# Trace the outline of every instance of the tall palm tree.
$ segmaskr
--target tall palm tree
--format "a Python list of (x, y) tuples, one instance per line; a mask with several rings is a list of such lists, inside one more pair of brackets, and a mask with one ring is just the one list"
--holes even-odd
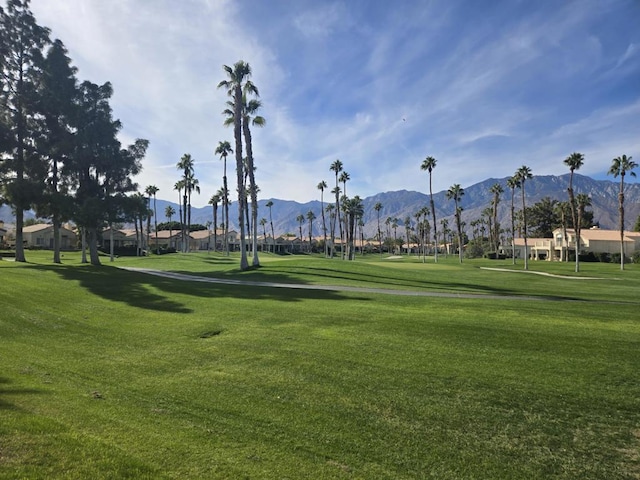
[[(181, 181), (176, 182), (173, 189), (178, 191), (179, 218), (181, 229), (181, 235), (182, 249), (184, 249), (185, 234), (184, 223), (185, 225), (182, 204), (183, 206), (183, 197), (182, 192), (185, 188), (185, 184), (184, 180), (179, 180)], [(184, 203), (186, 204), (186, 199)]]
[(171, 205), (167, 205), (165, 209), (165, 216), (168, 220), (169, 226), (169, 232), (168, 248), (172, 247), (171, 246), (172, 228), (172, 216), (175, 215), (176, 211), (175, 210)]
[[(340, 215), (340, 203), (339, 196), (340, 198), (339, 175), (343, 168), (343, 164), (338, 158), (330, 165), (330, 171), (333, 171), (335, 174), (335, 187), (332, 191), (332, 193), (335, 193), (336, 202), (335, 202), (337, 222), (339, 226), (340, 235), (341, 243), (343, 240), (343, 234), (342, 223)], [(333, 245), (332, 254), (332, 258), (335, 250), (335, 242), (333, 241), (335, 237), (335, 224), (333, 225), (332, 240)], [(340, 247), (344, 250), (343, 245)]]
[(266, 227), (267, 221), (265, 217), (261, 218), (259, 223), (263, 228), (263, 236), (264, 240), (262, 244), (262, 250), (264, 253), (264, 245), (266, 241), (267, 237), (266, 231)]
[(266, 123), (265, 118), (255, 113), (261, 108), (261, 101), (254, 99), (247, 101), (247, 94), (251, 94), (259, 96), (257, 87), (251, 82), (247, 80), (243, 88), (243, 118), (242, 125), (246, 148), (247, 156), (247, 170), (249, 177), (249, 190), (251, 201), (251, 212), (252, 218), (251, 222), (252, 228), (252, 235), (253, 267), (260, 266), (257, 248), (258, 203), (257, 196), (259, 190), (255, 180), (255, 173), (256, 169), (253, 156), (252, 141), (250, 126), (264, 127)]
[(447, 234), (449, 233), (448, 224), (448, 220), (446, 219), (442, 219), (441, 221), (442, 231), (443, 229), (442, 235), (443, 243), (445, 250), (445, 257), (446, 259), (448, 247), (447, 246)]
[(525, 181), (533, 178), (531, 170), (527, 165), (523, 165), (516, 171), (516, 175), (519, 181), (522, 197), (522, 204), (523, 226), (524, 250), (524, 269), (528, 271), (528, 257), (527, 232), (527, 218), (526, 214), (525, 191)]
[(518, 177), (514, 175), (507, 180), (507, 185), (511, 191), (511, 203), (510, 207), (511, 227), (511, 235), (512, 257), (512, 261), (514, 265), (516, 264), (515, 247), (515, 201), (514, 203), (515, 195), (515, 190), (520, 187), (520, 181)]
[(302, 232), (302, 226), (305, 220), (305, 216), (303, 214), (299, 214), (296, 218), (296, 220), (299, 224), (299, 229), (300, 247), (301, 252), (302, 250), (303, 237)]
[(391, 228), (393, 229), (394, 233), (394, 253), (397, 247), (397, 236), (398, 220), (397, 218), (393, 218), (391, 221)]
[(565, 159), (563, 163), (569, 167), (570, 172), (569, 185), (567, 190), (568, 192), (571, 209), (572, 219), (576, 240), (575, 257), (576, 255), (575, 264), (575, 271), (579, 272), (579, 248), (581, 242), (580, 235), (581, 226), (579, 224), (577, 218), (577, 208), (575, 196), (573, 188), (573, 180), (574, 172), (580, 169), (584, 162), (584, 154), (576, 152), (574, 152)]
[(271, 210), (273, 206), (273, 201), (269, 200), (266, 204), (266, 206), (269, 210), (269, 222), (271, 225), (271, 240), (273, 243), (273, 253), (276, 253), (276, 235), (274, 230), (273, 229), (273, 216)]
[(621, 270), (624, 270), (624, 259), (625, 255), (624, 246), (624, 231), (625, 227), (624, 210), (624, 178), (627, 173), (636, 178), (636, 174), (633, 170), (639, 165), (633, 161), (631, 156), (622, 155), (613, 159), (608, 174), (613, 175), (615, 179), (620, 175), (620, 189), (618, 194), (619, 208), (620, 240), (621, 266)]
[(309, 239), (309, 251), (311, 254), (312, 246), (313, 224), (313, 220), (316, 220), (316, 215), (312, 212), (314, 211), (309, 210), (306, 215), (306, 217), (309, 223), (308, 229)]
[(183, 243), (183, 251), (188, 251), (190, 242), (186, 241), (189, 235), (190, 219), (190, 215), (188, 207), (188, 201), (190, 197), (190, 193), (192, 188), (191, 182), (194, 178), (194, 161), (190, 154), (184, 154), (176, 165), (177, 169), (183, 172), (182, 180), (183, 198), (182, 200), (183, 204), (183, 236), (185, 240)]
[(345, 213), (347, 220), (347, 225), (349, 233), (347, 234), (348, 242), (347, 250), (348, 254), (346, 258), (349, 260), (355, 260), (355, 254), (354, 243), (356, 219), (361, 217), (365, 211), (362, 202), (359, 196), (355, 196), (351, 199), (343, 198), (343, 202)]
[(229, 253), (227, 237), (228, 239), (228, 228), (229, 206), (228, 191), (227, 168), (227, 158), (230, 153), (233, 153), (233, 149), (228, 141), (220, 141), (214, 153), (218, 155), (223, 162), (223, 197), (221, 197), (224, 214), (223, 212), (224, 222), (223, 220), (224, 227), (225, 247), (225, 251), (228, 256)]
[(421, 165), (421, 169), (428, 171), (429, 175), (430, 206), (432, 216), (435, 242), (434, 259), (435, 263), (437, 263), (438, 257), (438, 249), (437, 247), (438, 243), (437, 230), (436, 215), (433, 197), (432, 188), (432, 172), (436, 165), (437, 161), (433, 156), (427, 156)]
[(222, 66), (228, 78), (219, 82), (218, 88), (226, 88), (228, 95), (232, 98), (233, 110), (233, 119), (235, 146), (236, 168), (238, 196), (238, 215), (240, 234), (240, 239), (241, 257), (240, 266), (241, 270), (245, 270), (249, 267), (247, 259), (245, 231), (243, 216), (246, 198), (243, 181), (244, 175), (243, 155), (242, 132), (242, 123), (243, 113), (242, 109), (243, 101), (243, 87), (245, 83), (251, 75), (251, 67), (245, 62), (240, 60), (231, 67), (226, 65)]
[(454, 201), (455, 209), (455, 216), (457, 231), (458, 240), (459, 256), (459, 260), (461, 264), (463, 261), (463, 243), (462, 232), (461, 217), (462, 207), (458, 206), (464, 193), (464, 189), (459, 184), (455, 184), (449, 188), (446, 193), (446, 199)]
[(217, 217), (218, 205), (220, 202), (220, 196), (216, 194), (213, 194), (208, 203), (208, 204), (212, 206), (213, 220), (214, 244), (214, 251), (218, 250), (217, 249), (217, 230), (218, 226)]
[(329, 223), (330, 227), (329, 227), (331, 238), (330, 258), (333, 257), (333, 253), (335, 246), (335, 237), (334, 233), (335, 223), (335, 205), (329, 202), (325, 208), (326, 213), (329, 215)]
[(490, 191), (493, 195), (492, 206), (493, 226), (492, 224), (493, 229), (492, 231), (490, 227), (490, 236), (492, 240), (493, 246), (496, 252), (498, 251), (499, 237), (500, 227), (498, 221), (498, 205), (500, 200), (500, 196), (504, 193), (504, 189), (500, 183), (495, 183), (490, 189)]
[[(155, 232), (156, 254), (160, 255), (159, 254), (159, 250), (157, 228), (157, 218), (156, 199), (156, 195), (159, 190), (158, 186), (152, 185), (146, 186), (145, 192), (149, 197), (153, 196), (153, 206), (154, 226)], [(148, 223), (148, 231), (150, 224), (150, 217)]]
[(410, 256), (410, 234), (412, 229), (411, 222), (411, 218), (408, 214), (404, 219), (405, 233), (407, 241), (407, 255)]
[(321, 211), (322, 221), (324, 240), (324, 249), (325, 257), (328, 256), (327, 233), (325, 218), (324, 205), (323, 198), (324, 190), (328, 187), (327, 182), (323, 180), (317, 184), (317, 189), (321, 191)]
[(382, 245), (381, 227), (380, 224), (380, 211), (382, 210), (383, 206), (381, 202), (376, 202), (374, 209), (376, 211), (377, 217), (377, 228), (380, 252), (381, 256), (383, 252)]
[(188, 212), (187, 219), (187, 237), (190, 233), (191, 219), (191, 210), (192, 212), (191, 203), (191, 196), (193, 191), (200, 194), (199, 180), (195, 177), (193, 172), (190, 172), (188, 176), (185, 178), (186, 190), (188, 195), (187, 204), (187, 208), (186, 212)]

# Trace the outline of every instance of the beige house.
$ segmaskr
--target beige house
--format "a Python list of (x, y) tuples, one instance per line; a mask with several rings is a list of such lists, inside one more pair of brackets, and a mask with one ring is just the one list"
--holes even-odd
[[(529, 258), (537, 260), (559, 260), (563, 258), (566, 251), (575, 252), (576, 237), (574, 229), (567, 229), (567, 240), (564, 239), (563, 229), (559, 228), (552, 232), (554, 238), (527, 238), (527, 250)], [(580, 231), (580, 253), (602, 253), (613, 254), (620, 253), (620, 232), (616, 230), (606, 230), (595, 227)], [(640, 249), (640, 232), (624, 231), (625, 255), (629, 256), (635, 251)], [(515, 258), (525, 258), (524, 238), (515, 238)], [(507, 255), (511, 255), (512, 247), (508, 241), (500, 247), (500, 251)]]
[[(606, 253), (611, 254), (620, 253), (620, 232), (617, 230), (605, 230), (595, 227), (588, 229), (580, 230), (580, 252)], [(574, 229), (567, 229), (567, 233), (568, 241), (565, 241), (562, 229), (559, 228), (553, 231), (553, 239), (555, 246), (555, 255), (557, 259), (561, 258), (561, 252), (567, 250), (574, 251), (576, 243), (576, 235)], [(630, 255), (635, 251), (640, 249), (640, 232), (624, 231), (624, 243), (625, 255)]]
[[(23, 228), (23, 240), (26, 248), (34, 248), (53, 249), (53, 225), (49, 224), (35, 224)], [(77, 247), (77, 236), (75, 232), (65, 227), (60, 227), (60, 248), (63, 250), (69, 250)]]
[(5, 244), (5, 238), (7, 234), (7, 230), (4, 228), (2, 223), (0, 221), (0, 246), (4, 246)]

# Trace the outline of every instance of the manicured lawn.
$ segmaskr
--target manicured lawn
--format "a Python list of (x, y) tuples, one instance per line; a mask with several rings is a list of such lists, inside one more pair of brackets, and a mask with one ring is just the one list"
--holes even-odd
[[(431, 298), (325, 291), (296, 290), (184, 282), (119, 270), (110, 265), (97, 268), (79, 265), (77, 256), (67, 254), (61, 267), (49, 264), (49, 253), (28, 252), (29, 265), (0, 262), (0, 359), (0, 478), (338, 478), (635, 479), (640, 475), (640, 366), (639, 274), (636, 264), (624, 272), (610, 265), (584, 265), (581, 275), (604, 277), (607, 281), (554, 279), (535, 275), (481, 270), (479, 266), (509, 266), (508, 262), (475, 261), (459, 266), (453, 259), (424, 265), (416, 259), (386, 260), (370, 257), (351, 263), (308, 257), (261, 256), (263, 268), (239, 273), (236, 259), (204, 254), (117, 260), (116, 264), (194, 273), (200, 275), (258, 280), (548, 297), (553, 301)], [(571, 275), (573, 266), (535, 262), (531, 269)]]

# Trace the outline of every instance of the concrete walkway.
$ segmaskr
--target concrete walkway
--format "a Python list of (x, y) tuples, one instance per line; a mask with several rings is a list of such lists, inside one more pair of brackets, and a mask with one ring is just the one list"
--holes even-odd
[(224, 279), (199, 276), (135, 267), (118, 267), (120, 269), (183, 281), (189, 281), (229, 285), (308, 290), (381, 294), (389, 295), (446, 298), (469, 299), (498, 300), (519, 300), (548, 301), (576, 301), (576, 300), (545, 297), (539, 297), (512, 295), (434, 292), (405, 290), (385, 289), (362, 287), (326, 285), (296, 284), (269, 282), (260, 282), (248, 280)]

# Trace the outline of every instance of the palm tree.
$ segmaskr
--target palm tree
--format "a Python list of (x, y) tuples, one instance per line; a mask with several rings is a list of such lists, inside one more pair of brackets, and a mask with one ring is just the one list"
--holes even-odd
[(193, 177), (194, 171), (194, 161), (190, 154), (184, 154), (176, 166), (178, 170), (182, 170), (183, 174), (182, 180), (183, 198), (182, 200), (183, 204), (183, 236), (185, 240), (183, 243), (183, 251), (187, 252), (190, 242), (186, 241), (189, 235), (190, 217), (188, 206), (188, 201), (192, 187), (190, 182), (195, 178)]
[(582, 193), (576, 194), (576, 202), (578, 222), (582, 225), (585, 214), (586, 208), (592, 205), (590, 197), (586, 194)]
[(327, 233), (325, 220), (325, 216), (323, 199), (324, 189), (328, 188), (327, 182), (323, 180), (317, 184), (317, 189), (321, 191), (321, 208), (322, 220), (324, 240), (324, 249), (325, 257), (328, 256)]
[(264, 217), (260, 219), (260, 224), (263, 228), (263, 238), (264, 238), (262, 250), (264, 253), (264, 243), (265, 243), (267, 238), (266, 229), (267, 220)]
[(261, 102), (253, 98), (247, 102), (246, 98), (247, 94), (251, 94), (259, 96), (257, 87), (251, 82), (247, 80), (243, 88), (243, 119), (242, 124), (246, 147), (247, 157), (247, 171), (249, 175), (249, 191), (251, 199), (252, 227), (252, 249), (254, 253), (252, 263), (254, 267), (260, 266), (257, 250), (257, 239), (258, 205), (257, 196), (259, 189), (255, 181), (255, 168), (252, 146), (252, 138), (249, 124), (254, 126), (261, 127), (265, 126), (266, 120), (261, 116), (255, 114), (261, 107)]
[(299, 229), (300, 247), (301, 252), (302, 250), (303, 237), (302, 234), (302, 226), (305, 220), (305, 216), (301, 214), (299, 214), (296, 218), (296, 220), (299, 224)]
[(375, 212), (376, 210), (377, 216), (377, 223), (378, 237), (379, 243), (380, 253), (382, 256), (382, 238), (381, 234), (380, 217), (380, 211), (382, 210), (383, 206), (381, 202), (377, 202), (374, 207)]
[(213, 194), (208, 203), (208, 204), (212, 206), (213, 220), (214, 244), (214, 251), (218, 250), (217, 249), (217, 230), (218, 226), (217, 217), (218, 204), (220, 203), (220, 196), (217, 194)]
[(172, 247), (171, 246), (172, 228), (172, 216), (176, 213), (174, 208), (170, 205), (167, 205), (165, 209), (165, 215), (168, 220), (170, 233), (169, 234), (169, 241), (168, 248)]
[(504, 189), (500, 183), (496, 183), (490, 188), (490, 192), (493, 194), (493, 198), (492, 205), (493, 209), (492, 213), (493, 217), (493, 230), (489, 229), (490, 230), (490, 234), (495, 251), (497, 252), (498, 248), (500, 227), (498, 221), (498, 205), (500, 200), (500, 196), (504, 193)]
[[(335, 187), (332, 191), (332, 193), (335, 193), (336, 203), (335, 201), (337, 222), (339, 226), (340, 235), (341, 243), (343, 240), (343, 234), (342, 223), (340, 215), (340, 203), (339, 198), (340, 194), (339, 181), (339, 173), (343, 171), (343, 166), (342, 162), (338, 158), (330, 165), (330, 171), (333, 171), (335, 174)], [(332, 257), (335, 249), (335, 242), (333, 241), (335, 237), (335, 223), (332, 229), (332, 240), (334, 247), (332, 250)], [(343, 245), (340, 246), (344, 251)]]
[(410, 233), (412, 229), (411, 224), (411, 218), (408, 214), (404, 219), (405, 233), (407, 241), (407, 255), (410, 256)]
[[(153, 197), (153, 208), (154, 222), (155, 234), (156, 252), (159, 256), (159, 250), (157, 228), (157, 218), (156, 199), (156, 195), (159, 190), (158, 186), (152, 185), (146, 186), (145, 192), (149, 197), (149, 201), (152, 195)], [(148, 220), (147, 231), (149, 232), (150, 226), (150, 216)], [(147, 240), (148, 244), (149, 233), (148, 232)]]
[(312, 221), (316, 219), (316, 215), (310, 209), (306, 215), (306, 217), (309, 223), (308, 231), (309, 237), (309, 251), (311, 254), (312, 246), (313, 223), (314, 222)]
[(636, 178), (636, 174), (633, 170), (638, 166), (636, 162), (633, 161), (631, 156), (622, 155), (613, 159), (608, 174), (613, 175), (615, 179), (620, 175), (620, 188), (618, 196), (619, 206), (620, 241), (621, 263), (621, 270), (624, 270), (624, 259), (625, 255), (624, 246), (624, 221), (624, 178), (627, 173)]
[(187, 237), (190, 233), (191, 219), (191, 196), (193, 191), (200, 194), (199, 180), (194, 176), (193, 172), (190, 172), (186, 178), (185, 176), (186, 184), (186, 189), (188, 196), (187, 204), (187, 208), (186, 212), (188, 212), (187, 221)]
[(517, 170), (515, 175), (518, 179), (521, 190), (522, 198), (523, 229), (524, 247), (524, 269), (528, 271), (528, 256), (527, 233), (527, 219), (526, 215), (525, 192), (525, 181), (533, 178), (531, 170), (528, 166), (524, 165)]
[[(182, 207), (183, 203), (182, 192), (184, 190), (185, 184), (184, 180), (179, 180), (181, 181), (176, 182), (173, 189), (178, 191), (179, 218), (181, 229), (181, 235), (182, 249), (184, 249), (185, 234), (184, 225), (183, 211)], [(186, 200), (184, 203), (186, 204)]]
[(246, 270), (248, 266), (246, 247), (245, 229), (243, 219), (246, 198), (243, 181), (244, 176), (243, 155), (242, 135), (243, 101), (243, 87), (245, 83), (251, 75), (251, 67), (245, 62), (240, 60), (231, 67), (226, 65), (223, 66), (228, 78), (219, 82), (218, 88), (225, 88), (229, 96), (232, 98), (236, 164), (237, 185), (238, 193), (238, 214), (240, 234), (240, 239), (241, 257), (240, 266), (241, 270)]
[(348, 240), (348, 254), (346, 258), (349, 260), (355, 260), (355, 254), (354, 243), (356, 219), (361, 217), (365, 211), (362, 202), (359, 196), (354, 196), (352, 199), (344, 198), (343, 203), (345, 210), (345, 215), (347, 220), (348, 232), (347, 236)]
[(333, 255), (333, 253), (335, 246), (335, 238), (334, 234), (335, 220), (335, 205), (329, 202), (325, 208), (326, 213), (329, 215), (329, 223), (330, 227), (329, 228), (331, 235), (331, 242), (330, 259)]
[[(447, 246), (447, 236), (449, 232), (448, 225), (448, 220), (446, 219), (441, 219), (441, 224), (443, 232), (442, 233), (443, 243), (445, 250), (445, 257), (446, 259), (448, 247)], [(437, 238), (436, 241), (437, 243)]]
[(518, 177), (514, 175), (507, 180), (507, 185), (511, 190), (511, 204), (510, 208), (511, 226), (511, 234), (512, 256), (512, 261), (514, 265), (516, 264), (515, 247), (515, 205), (514, 201), (515, 195), (515, 190), (520, 187), (520, 181)]
[(432, 188), (432, 172), (435, 167), (437, 162), (435, 158), (431, 156), (427, 156), (421, 165), (421, 169), (428, 171), (429, 175), (430, 206), (432, 217), (433, 223), (435, 244), (434, 259), (435, 263), (437, 263), (438, 257), (438, 250), (437, 246), (438, 242), (437, 231), (436, 215), (433, 197)]
[(461, 264), (463, 261), (463, 243), (462, 234), (461, 217), (462, 207), (459, 206), (461, 199), (464, 194), (464, 190), (459, 184), (455, 184), (449, 188), (446, 193), (446, 199), (454, 201), (455, 209), (455, 216), (457, 231), (458, 240), (459, 256), (459, 260)]
[(563, 163), (569, 167), (570, 173), (569, 185), (567, 190), (568, 192), (571, 209), (573, 226), (576, 238), (576, 245), (575, 252), (576, 256), (575, 271), (579, 272), (579, 257), (580, 235), (581, 226), (578, 224), (577, 217), (577, 208), (573, 186), (573, 181), (574, 171), (580, 169), (584, 162), (584, 154), (580, 153), (574, 152), (565, 159)]
[(227, 169), (227, 158), (230, 153), (233, 153), (233, 149), (228, 141), (220, 141), (214, 153), (221, 156), (220, 157), (223, 162), (223, 188), (222, 190), (223, 194), (222, 199), (224, 222), (225, 251), (228, 256), (229, 253), (227, 237), (228, 239), (228, 229), (229, 205), (228, 192)]
[(391, 228), (393, 229), (394, 233), (394, 246), (393, 244), (394, 250), (394, 254), (397, 247), (397, 236), (398, 220), (397, 218), (393, 218), (391, 221)]

